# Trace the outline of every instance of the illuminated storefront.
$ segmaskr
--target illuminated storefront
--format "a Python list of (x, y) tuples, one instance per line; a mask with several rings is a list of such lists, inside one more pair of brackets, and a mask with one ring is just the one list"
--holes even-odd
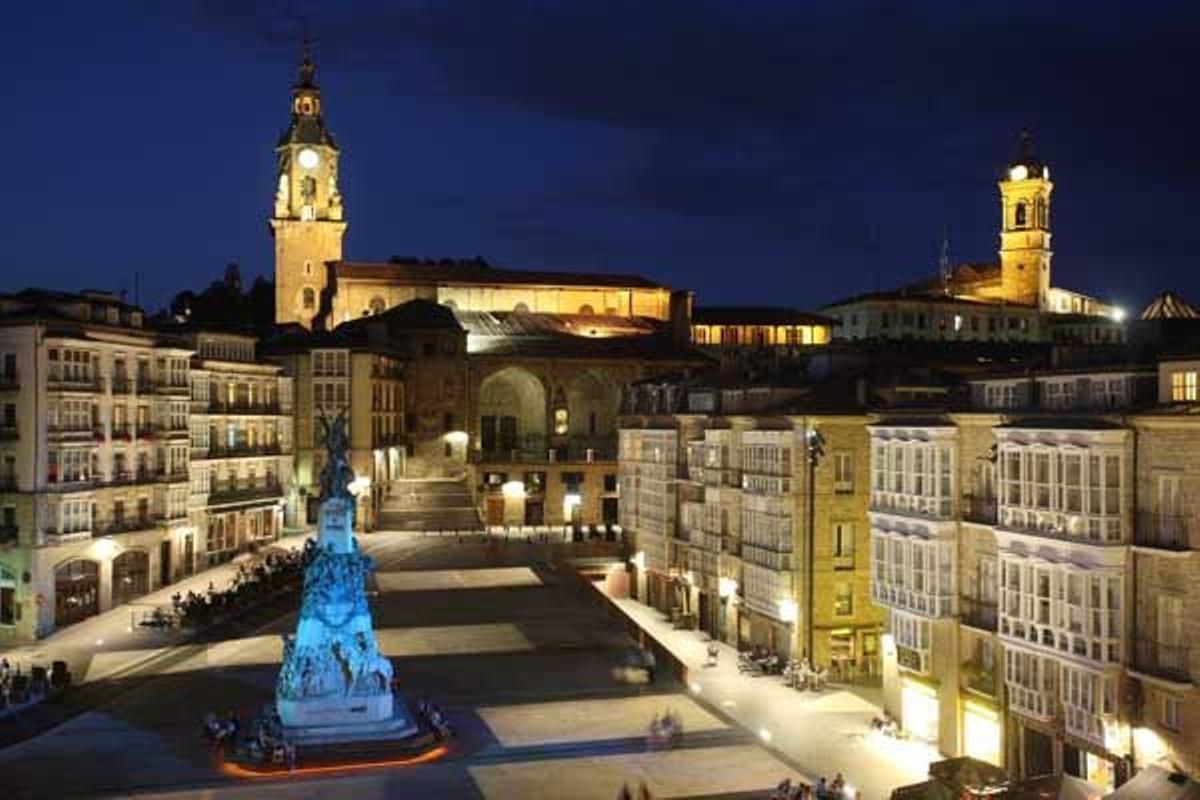
[(964, 754), (1002, 767), (1002, 740), (1000, 716), (994, 708), (987, 704), (967, 699), (963, 704), (962, 717), (962, 745)]
[(904, 730), (912, 735), (930, 742), (938, 742), (939, 712), (937, 694), (935, 688), (905, 676), (902, 680), (901, 697), (901, 720)]

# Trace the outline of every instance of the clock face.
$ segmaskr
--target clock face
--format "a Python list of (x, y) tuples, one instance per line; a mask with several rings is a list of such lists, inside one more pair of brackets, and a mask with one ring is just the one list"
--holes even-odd
[[(1025, 180), (1028, 176), (1028, 170), (1026, 166), (1022, 165), (1016, 165), (1010, 169), (1010, 179), (1014, 181), (1020, 181)], [(300, 156), (303, 157), (303, 152)]]
[(298, 162), (302, 168), (311, 170), (317, 167), (320, 161), (319, 156), (315, 150), (309, 148), (305, 148), (300, 151), (298, 155)]

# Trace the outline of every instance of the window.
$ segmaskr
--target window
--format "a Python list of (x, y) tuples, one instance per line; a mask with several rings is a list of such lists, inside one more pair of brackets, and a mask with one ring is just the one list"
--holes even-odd
[(315, 308), (315, 291), (310, 287), (304, 287), (302, 294), (302, 305), (305, 310), (311, 310)]
[(848, 582), (839, 582), (835, 584), (833, 612), (835, 616), (851, 616), (853, 613), (853, 598), (852, 585)]
[(835, 569), (854, 569), (855, 536), (855, 527), (853, 522), (835, 522), (833, 526), (833, 560)]
[(16, 608), (16, 585), (15, 576), (0, 565), (0, 625), (13, 625), (17, 622)]
[(1016, 203), (1014, 218), (1014, 223), (1016, 227), (1025, 227), (1027, 224), (1027, 205), (1023, 202)]
[(1166, 729), (1177, 732), (1181, 731), (1181, 705), (1178, 699), (1165, 694), (1160, 694), (1159, 711), (1159, 723)]
[(617, 474), (604, 474), (604, 492), (617, 492)]
[(1178, 371), (1171, 374), (1171, 402), (1192, 402), (1198, 399), (1197, 371)]
[(835, 492), (842, 493), (853, 493), (853, 454), (849, 452), (834, 452), (834, 470)]
[(381, 297), (377, 296), (372, 298), (369, 304), (369, 313), (372, 315), (377, 315), (382, 313), (386, 308), (385, 300)]

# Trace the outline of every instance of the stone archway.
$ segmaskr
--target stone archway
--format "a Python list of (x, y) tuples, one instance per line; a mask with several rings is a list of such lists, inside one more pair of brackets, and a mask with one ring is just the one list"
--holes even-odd
[(605, 374), (592, 370), (584, 370), (577, 374), (568, 385), (566, 395), (569, 414), (569, 434), (579, 447), (600, 449), (611, 445), (615, 438), (620, 399), (619, 385)]
[(114, 558), (112, 564), (112, 602), (114, 606), (127, 603), (148, 593), (150, 580), (149, 554), (140, 550), (127, 550)]
[(513, 450), (531, 453), (544, 453), (546, 448), (546, 390), (543, 381), (525, 368), (509, 367), (488, 376), (481, 384), (478, 397), (479, 447), (484, 456), (510, 456)]
[(99, 562), (83, 559), (74, 559), (58, 566), (55, 571), (55, 627), (62, 627), (82, 620), (99, 613)]

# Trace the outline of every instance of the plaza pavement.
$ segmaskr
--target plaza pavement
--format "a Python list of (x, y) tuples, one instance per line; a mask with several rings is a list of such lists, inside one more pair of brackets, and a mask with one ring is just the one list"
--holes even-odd
[(935, 748), (915, 740), (899, 741), (870, 732), (869, 721), (883, 712), (875, 700), (879, 692), (833, 685), (821, 693), (800, 692), (785, 685), (778, 676), (748, 676), (737, 671), (737, 649), (720, 642), (717, 666), (706, 667), (709, 638), (700, 631), (675, 629), (658, 611), (634, 600), (608, 596), (608, 600), (633, 623), (685, 666), (688, 688), (696, 698), (732, 718), (802, 769), (810, 783), (822, 775), (830, 779), (838, 772), (868, 800), (886, 799), (896, 787), (926, 780), (930, 763), (941, 759)]
[[(65, 660), (76, 684), (114, 678), (134, 670), (155, 657), (166, 653), (184, 641), (184, 635), (178, 631), (144, 628), (136, 624), (142, 613), (171, 604), (171, 598), (176, 592), (185, 595), (190, 591), (203, 595), (211, 583), (218, 591), (228, 588), (239, 566), (240, 561), (233, 561), (206, 570), (143, 596), (131, 603), (117, 606), (103, 613), (56, 631), (43, 639), (31, 644), (0, 650), (0, 655), (26, 669), (30, 664), (49, 666), (55, 660)], [(271, 544), (269, 549), (295, 550), (301, 547), (311, 533), (306, 531), (284, 537)]]
[[(99, 666), (110, 675), (124, 669), (137, 676), (136, 690), (113, 692), (110, 699), (43, 734), (0, 751), (4, 797), (343, 798), (429, 797), (498, 800), (514, 797), (581, 799), (614, 797), (621, 783), (645, 781), (657, 797), (764, 797), (777, 781), (796, 772), (749, 733), (689, 699), (684, 687), (665, 671), (653, 687), (625, 684), (614, 676), (634, 645), (623, 627), (596, 605), (595, 596), (568, 571), (550, 566), (550, 548), (522, 542), (468, 542), (377, 533), (362, 540), (385, 580), (371, 598), (372, 613), (392, 658), (407, 697), (426, 697), (440, 704), (458, 733), (443, 761), (410, 767), (374, 769), (342, 775), (299, 775), (287, 780), (238, 780), (213, 768), (197, 725), (205, 709), (238, 709), (247, 716), (274, 694), (278, 636), (294, 628), (294, 613), (284, 614), (241, 639), (162, 646), (171, 655), (130, 666), (155, 650), (111, 618), (97, 618), (65, 630), (52, 643), (59, 652), (68, 638), (86, 650), (91, 637), (113, 638), (110, 662)], [(648, 749), (645, 734), (651, 716), (671, 708), (683, 716), (685, 733), (674, 750)], [(229, 580), (233, 567), (195, 577), (192, 584)]]

